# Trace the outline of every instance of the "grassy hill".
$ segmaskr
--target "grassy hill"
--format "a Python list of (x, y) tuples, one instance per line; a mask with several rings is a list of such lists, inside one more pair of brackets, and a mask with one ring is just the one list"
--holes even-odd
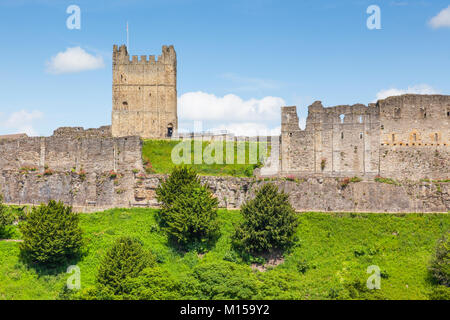
[[(233, 231), (233, 225), (242, 219), (239, 211), (220, 210), (221, 236), (213, 248), (204, 255), (199, 255), (193, 250), (187, 253), (179, 252), (168, 243), (166, 235), (160, 231), (155, 218), (156, 210), (148, 209), (116, 209), (92, 214), (81, 214), (81, 221), (86, 247), (84, 257), (75, 263), (80, 267), (82, 288), (93, 286), (99, 261), (116, 238), (122, 235), (136, 236), (155, 254), (161, 268), (168, 271), (173, 277), (181, 281), (192, 279), (192, 271), (198, 273), (211, 265), (235, 265), (240, 272), (238, 283), (251, 283), (254, 290), (247, 293), (253, 298), (270, 299), (314, 299), (351, 298), (355, 283), (365, 283), (369, 275), (366, 271), (369, 265), (378, 265), (382, 271), (381, 290), (375, 290), (365, 297), (393, 299), (426, 299), (433, 286), (428, 277), (427, 267), (437, 239), (450, 227), (449, 214), (409, 214), (401, 215), (379, 214), (343, 214), (307, 213), (299, 215), (298, 239), (294, 247), (286, 254), (284, 263), (263, 272), (251, 270), (250, 263), (242, 261), (231, 248), (230, 237)], [(54, 271), (36, 269), (29, 267), (20, 261), (18, 243), (0, 241), (0, 299), (57, 299), (67, 278), (66, 265)], [(19, 240), (21, 234), (14, 229), (10, 236)], [(200, 295), (195, 298), (206, 298)], [(215, 278), (221, 276), (214, 273)]]
[[(242, 142), (242, 145), (245, 149), (245, 163), (241, 164), (237, 164), (238, 144), (234, 142), (234, 149), (232, 161), (227, 162), (225, 157), (226, 153), (226, 143), (222, 141), (223, 147), (223, 153), (224, 157), (223, 164), (206, 164), (203, 160), (202, 164), (194, 164), (194, 141), (191, 141), (191, 148), (189, 157), (192, 164), (190, 166), (195, 168), (200, 175), (233, 176), (241, 177), (253, 175), (253, 170), (261, 164), (259, 163), (249, 163), (249, 153), (250, 145), (257, 148), (258, 152), (258, 159), (263, 156), (267, 147), (267, 143), (259, 142)], [(143, 157), (144, 163), (147, 162), (147, 167), (150, 173), (169, 174), (175, 165), (171, 158), (173, 148), (178, 145), (181, 141), (171, 140), (144, 140), (143, 145)], [(208, 153), (208, 147), (213, 146), (210, 142), (202, 141), (202, 154), (205, 154), (205, 149)], [(214, 150), (210, 154), (215, 155)]]

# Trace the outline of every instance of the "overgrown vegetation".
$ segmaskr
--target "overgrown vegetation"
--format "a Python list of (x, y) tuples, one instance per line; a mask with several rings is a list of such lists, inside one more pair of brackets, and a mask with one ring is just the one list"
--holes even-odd
[(61, 202), (56, 202), (52, 200), (46, 205), (43, 204), (38, 207), (34, 207), (24, 222), (22, 222), (19, 226), (23, 241), (20, 245), (21, 255), (29, 262), (43, 265), (56, 266), (61, 264), (80, 253), (82, 242), (82, 231), (79, 225), (79, 216), (72, 212), (72, 208), (66, 206)]
[[(194, 164), (194, 147), (195, 141), (191, 140), (190, 153), (187, 157), (191, 160), (188, 166), (194, 168), (201, 175), (229, 176), (246, 177), (252, 177), (254, 169), (262, 166), (261, 158), (268, 156), (266, 149), (270, 150), (267, 146), (267, 142), (240, 142), (239, 145), (245, 149), (245, 160), (243, 164), (238, 164), (238, 143), (232, 143), (234, 151), (233, 156), (228, 159), (233, 161), (227, 161), (226, 142), (221, 142), (223, 145), (223, 156), (222, 163), (206, 164), (203, 160), (201, 164)], [(173, 148), (178, 145), (181, 141), (171, 140), (145, 140), (143, 144), (142, 155), (145, 169), (148, 173), (169, 174), (175, 166), (171, 158)], [(213, 158), (215, 155), (215, 151), (210, 151), (213, 142), (202, 141), (202, 155), (210, 153)], [(250, 163), (249, 158), (249, 152), (250, 148), (257, 148), (258, 152), (256, 163)]]
[(3, 205), (3, 198), (0, 194), (0, 239), (5, 232), (6, 227), (12, 224), (14, 220), (12, 213), (11, 213), (5, 205)]
[(267, 183), (257, 190), (255, 198), (246, 202), (241, 209), (244, 220), (242, 224), (236, 228), (236, 232), (233, 238), (235, 246), (244, 252), (252, 254), (257, 254), (279, 250), (283, 250), (292, 244), (298, 223), (296, 215), (294, 210), (289, 202), (289, 195), (281, 191), (273, 184)]
[[(244, 261), (233, 249), (231, 238), (234, 234), (234, 226), (243, 223), (243, 217), (239, 211), (218, 210), (220, 237), (208, 251), (202, 254), (193, 249), (187, 252), (181, 252), (172, 246), (167, 234), (158, 227), (158, 209), (116, 209), (103, 212), (79, 215), (86, 252), (76, 264), (80, 267), (82, 291), (96, 288), (98, 269), (117, 239), (126, 236), (140, 239), (144, 252), (151, 251), (156, 261), (155, 266), (143, 269), (139, 275), (123, 282), (129, 299), (211, 299), (247, 297), (254, 299), (430, 299), (445, 288), (433, 282), (428, 270), (438, 239), (450, 229), (450, 219), (448, 214), (306, 213), (297, 215), (298, 223), (294, 245), (286, 251), (283, 263), (264, 272), (252, 270), (251, 263)], [(20, 260), (19, 243), (0, 241), (0, 299), (55, 299), (60, 297), (68, 277), (66, 265), (57, 272), (49, 274), (29, 266)], [(364, 286), (369, 275), (366, 271), (371, 264), (381, 267), (381, 290), (369, 290)]]

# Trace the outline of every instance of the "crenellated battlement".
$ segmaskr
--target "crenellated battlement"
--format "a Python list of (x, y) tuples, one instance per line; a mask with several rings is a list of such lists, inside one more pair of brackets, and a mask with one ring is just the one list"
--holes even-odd
[(139, 56), (135, 55), (130, 56), (127, 49), (126, 45), (121, 45), (120, 47), (117, 45), (113, 45), (113, 65), (126, 64), (124, 65), (137, 64), (176, 64), (176, 53), (173, 45), (167, 46), (166, 45), (162, 46), (162, 54), (157, 56), (157, 59), (155, 55), (143, 55)]

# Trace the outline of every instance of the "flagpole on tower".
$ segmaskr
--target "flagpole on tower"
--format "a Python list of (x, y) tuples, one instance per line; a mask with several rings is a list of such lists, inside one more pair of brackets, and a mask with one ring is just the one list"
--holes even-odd
[(128, 52), (130, 50), (129, 47), (129, 33), (128, 20), (127, 22), (127, 26), (126, 30), (127, 34), (127, 46), (128, 50), (127, 48)]

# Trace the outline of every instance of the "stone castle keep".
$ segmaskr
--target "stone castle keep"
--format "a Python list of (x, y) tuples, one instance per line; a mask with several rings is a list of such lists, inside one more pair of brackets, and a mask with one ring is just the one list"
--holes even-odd
[(378, 175), (400, 179), (409, 179), (416, 180), (425, 178), (440, 179), (448, 179), (450, 175), (450, 96), (436, 95), (405, 95), (390, 97), (367, 106), (359, 104), (351, 106), (346, 105), (324, 108), (320, 101), (309, 106), (305, 131), (299, 128), (296, 107), (282, 107), (281, 152), (281, 174), (336, 176), (374, 176)]
[(162, 46), (162, 54), (156, 60), (154, 56), (141, 56), (139, 60), (137, 56), (129, 57), (126, 46), (122, 45), (119, 49), (115, 44), (113, 51), (113, 88), (112, 111), (112, 133), (113, 137), (132, 136), (139, 136), (143, 138), (164, 138), (171, 137), (178, 127), (177, 112), (177, 63), (176, 54), (173, 46)]
[[(266, 164), (275, 163), (276, 170), (271, 178), (202, 177), (202, 181), (207, 182), (218, 199), (221, 207), (239, 208), (245, 200), (253, 196), (255, 188), (269, 179), (290, 195), (290, 200), (295, 209), (303, 211), (412, 212), (446, 212), (450, 210), (450, 125), (450, 96), (438, 95), (404, 95), (388, 98), (367, 106), (360, 104), (324, 108), (320, 101), (309, 106), (305, 130), (300, 129), (296, 107), (282, 107), (281, 136), (271, 141), (272, 155)], [(150, 138), (165, 139), (176, 135), (178, 129), (177, 108), (177, 63), (174, 46), (162, 46), (162, 53), (157, 59), (153, 56), (130, 57), (125, 46), (113, 46), (113, 64), (112, 125), (86, 130), (80, 127), (67, 127), (56, 129), (51, 137), (29, 137), (24, 134), (0, 136), (0, 192), (8, 204), (37, 204), (55, 199), (71, 205), (80, 211), (94, 211), (117, 207), (142, 207), (157, 206), (155, 191), (163, 176), (152, 174), (145, 174), (142, 161), (142, 139)], [(363, 181), (342, 187), (341, 179), (359, 176)], [(375, 176), (395, 179), (401, 182), (392, 184), (375, 182)], [(279, 155), (276, 147), (279, 143)]]

